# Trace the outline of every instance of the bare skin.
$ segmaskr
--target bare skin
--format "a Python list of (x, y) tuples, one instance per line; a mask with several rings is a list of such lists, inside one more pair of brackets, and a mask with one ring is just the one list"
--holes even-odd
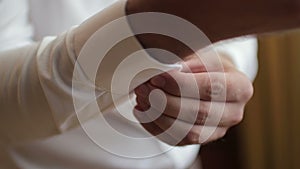
[[(251, 34), (258, 34), (296, 28), (300, 26), (300, 0), (246, 0), (242, 1), (238, 0), (221, 1), (203, 0), (192, 0), (188, 1), (178, 0), (128, 0), (127, 5), (127, 13), (130, 14), (142, 12), (161, 12), (175, 15), (183, 18), (194, 24), (207, 35), (212, 42), (218, 41), (234, 37)], [(138, 36), (139, 39), (145, 48), (155, 47), (171, 51), (180, 56), (183, 57), (192, 53), (185, 47), (172, 39), (156, 35), (147, 34)], [(131, 23), (134, 30), (137, 23)]]
[[(211, 96), (206, 92), (202, 93), (202, 99), (192, 98), (193, 92), (184, 96), (180, 96), (176, 84), (188, 89), (189, 82), (191, 82), (189, 76), (196, 77), (198, 84), (202, 90), (200, 93), (208, 90), (214, 84), (207, 82), (207, 72), (203, 71), (197, 71), (191, 74), (175, 71), (170, 73), (181, 79), (177, 83), (167, 74), (159, 76), (161, 82), (164, 78), (164, 85), (157, 84), (155, 78), (135, 90), (137, 97), (137, 110), (142, 111), (147, 110), (150, 106), (148, 99), (150, 91), (157, 89), (164, 91), (167, 99), (167, 107), (159, 118), (150, 123), (142, 123), (144, 128), (154, 135), (166, 132), (176, 119), (182, 121), (182, 123), (189, 123), (193, 126), (184, 139), (179, 142), (173, 137), (174, 133), (166, 133), (169, 137), (159, 138), (167, 143), (174, 145), (185, 145), (211, 142), (224, 136), (229, 128), (239, 123), (243, 118), (244, 107), (251, 97), (253, 93), (253, 89), (252, 84), (243, 73), (239, 72), (227, 58), (223, 57), (222, 63), (225, 69), (226, 79), (226, 100), (218, 100), (219, 103), (225, 103), (225, 111), (213, 135), (207, 140), (203, 140), (199, 137), (202, 130), (209, 130), (212, 126), (209, 125), (211, 120), (215, 118), (215, 115), (222, 112), (208, 112), (209, 105), (217, 106), (216, 101), (210, 100)], [(296, 28), (300, 27), (300, 0), (247, 0), (243, 1), (237, 0), (222, 1), (202, 0), (192, 0), (188, 1), (176, 0), (128, 0), (127, 9), (127, 14), (132, 14), (142, 12), (161, 12), (175, 15), (183, 18), (189, 21), (195, 25), (207, 35), (212, 42), (215, 42), (233, 37), (251, 34), (259, 34)], [(169, 50), (184, 59), (194, 53), (176, 40), (163, 36), (151, 34), (145, 34), (137, 36), (145, 48), (150, 48), (154, 47)], [(192, 105), (199, 105), (200, 107), (195, 123), (188, 120), (184, 117), (178, 117), (179, 109), (184, 109), (188, 116), (192, 110)], [(193, 59), (187, 59), (187, 65), (200, 70), (202, 65)], [(148, 115), (136, 111), (135, 114), (138, 119)], [(180, 106), (180, 100), (188, 100), (186, 104)], [(222, 70), (217, 70), (214, 74), (222, 73)], [(133, 30), (135, 30), (135, 23), (131, 23)], [(206, 119), (208, 125), (203, 125)]]
[[(150, 115), (142, 112), (145, 111), (151, 106), (157, 106), (149, 104), (149, 95), (152, 90), (157, 89), (164, 91), (167, 99), (167, 105), (161, 116), (157, 119), (150, 123), (142, 123), (144, 128), (154, 135), (158, 135), (166, 131), (173, 124), (176, 119), (180, 121), (183, 125), (188, 124), (193, 126), (184, 139), (180, 141), (173, 137), (171, 137), (175, 133), (167, 133), (170, 137), (163, 137), (163, 141), (172, 145), (184, 145), (206, 143), (216, 140), (224, 136), (229, 128), (241, 122), (243, 118), (245, 104), (249, 101), (253, 93), (253, 89), (251, 81), (242, 73), (235, 68), (231, 61), (224, 57), (222, 57), (222, 63), (224, 67), (224, 71), (220, 69), (210, 73), (205, 71), (204, 66), (196, 57), (191, 57), (186, 61), (186, 65), (191, 69), (192, 73), (186, 70), (181, 71), (174, 71), (157, 76), (135, 90), (137, 97), (137, 105), (135, 114), (138, 119), (149, 116)], [(223, 73), (225, 73), (226, 81), (226, 93), (225, 88), (221, 88), (218, 94), (213, 95), (209, 92), (213, 83), (221, 82)], [(198, 85), (201, 98), (198, 98), (190, 88), (190, 83), (192, 83), (192, 78), (195, 78)], [(215, 132), (207, 139), (201, 139), (200, 135), (201, 131), (209, 130), (214, 127), (216, 127)], [(191, 119), (187, 117), (195, 116), (192, 113), (195, 107), (193, 105), (199, 106), (199, 110), (196, 119)], [(219, 123), (214, 123), (214, 119), (221, 115), (222, 116)], [(185, 95), (180, 95), (178, 85), (184, 91)], [(185, 116), (178, 116), (179, 110), (182, 109)], [(210, 105), (214, 106), (214, 109), (210, 111)], [(175, 75), (177, 82), (175, 82), (173, 78)], [(225, 106), (224, 112), (221, 106)], [(182, 99), (185, 104), (181, 105)], [(221, 97), (226, 94), (225, 98)], [(158, 113), (156, 112), (147, 112), (150, 113)], [(239, 80), (239, 84), (235, 82)], [(211, 83), (211, 78), (213, 82)]]

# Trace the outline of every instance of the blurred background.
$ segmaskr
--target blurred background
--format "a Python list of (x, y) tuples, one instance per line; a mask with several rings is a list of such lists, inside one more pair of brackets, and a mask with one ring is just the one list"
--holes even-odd
[(201, 154), (203, 169), (296, 169), (300, 169), (300, 30), (294, 30), (292, 31), (266, 35), (259, 37), (259, 50), (258, 55), (260, 68), (255, 83), (254, 81), (255, 93), (253, 98), (247, 106), (244, 121), (238, 126), (234, 128), (221, 140), (202, 147), (200, 154)]

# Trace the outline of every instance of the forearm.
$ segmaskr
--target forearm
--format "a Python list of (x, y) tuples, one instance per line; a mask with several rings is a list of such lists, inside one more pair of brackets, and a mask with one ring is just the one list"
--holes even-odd
[(60, 97), (60, 102), (57, 100), (51, 100), (65, 105), (64, 110), (66, 112), (70, 111), (72, 102), (67, 103), (66, 92), (58, 87), (70, 85), (66, 83), (70, 74), (65, 70), (69, 69), (72, 70), (72, 64), (66, 46), (66, 35), (55, 38), (48, 38), (40, 42), (32, 44), (22, 48), (0, 52), (0, 76), (2, 79), (0, 85), (0, 105), (1, 109), (0, 116), (0, 142), (7, 144), (50, 136), (60, 133), (60, 126), (58, 125), (57, 116), (54, 115), (55, 108), (63, 110), (61, 105), (53, 105), (54, 102), (49, 102), (49, 94), (55, 96), (58, 92)]
[[(24, 47), (0, 52), (0, 75), (1, 79), (0, 88), (0, 142), (7, 145), (44, 138), (59, 134), (79, 125), (73, 102), (75, 98), (79, 101), (86, 102), (84, 95), (85, 86), (89, 87), (91, 83), (82, 73), (76, 73), (82, 75), (77, 77), (80, 81), (84, 83), (82, 88), (73, 90), (73, 75), (75, 68), (75, 64), (76, 60), (73, 43), (74, 35), (74, 29), (55, 37), (45, 37), (42, 41), (34, 43)], [(86, 112), (85, 121), (98, 112)], [(77, 68), (76, 72), (82, 71)], [(77, 95), (72, 95), (74, 91)]]
[[(162, 1), (156, 0), (151, 1), (145, 0), (129, 0), (127, 6), (127, 13), (130, 14), (141, 12), (161, 12), (175, 15), (183, 18), (194, 24), (207, 35), (209, 39), (213, 42), (243, 35), (262, 33), (284, 30), (300, 27), (300, 4), (298, 0), (291, 1), (283, 0), (263, 0), (265, 1), (257, 0), (251, 0), (241, 1), (237, 0), (223, 1), (199, 0), (184, 1), (180, 0), (166, 0)], [(182, 45), (178, 45), (178, 43), (169, 39), (160, 36), (146, 35), (138, 36), (144, 47), (157, 47), (166, 49), (170, 49), (175, 46), (184, 50), (176, 54), (184, 55), (190, 52)], [(134, 31), (136, 24), (132, 23)], [(159, 44), (153, 44), (153, 42), (159, 42)]]
[[(160, 71), (143, 71), (137, 79), (128, 79), (128, 73), (141, 65), (150, 65), (161, 70), (168, 70), (175, 67), (169, 67), (151, 59), (147, 54), (133, 35), (127, 22), (122, 22), (121, 29), (125, 29), (130, 33), (131, 37), (126, 39), (112, 47), (108, 53), (100, 50), (108, 41), (112, 41), (112, 36), (119, 32), (113, 31), (105, 32), (104, 36), (96, 39), (97, 43), (88, 43), (88, 41), (96, 31), (100, 29), (105, 25), (121, 17), (126, 18), (125, 13), (125, 1), (115, 4), (91, 18), (79, 26), (63, 34), (56, 37), (46, 37), (43, 41), (32, 44), (26, 47), (9, 51), (0, 52), (0, 77), (2, 80), (0, 84), (0, 142), (7, 144), (46, 137), (61, 133), (79, 125), (78, 113), (80, 117), (80, 122), (84, 122), (99, 114), (98, 107), (89, 107), (89, 103), (97, 101), (102, 112), (113, 105), (111, 91), (112, 79), (116, 69), (126, 57), (135, 52), (139, 51), (138, 59), (134, 60), (137, 64), (123, 65), (121, 72), (123, 76), (122, 80), (118, 79), (119, 84), (123, 85), (129, 81), (132, 88), (133, 88), (162, 72)], [(94, 67), (96, 68), (94, 73), (101, 76), (93, 78), (90, 77), (83, 67)], [(80, 61), (78, 57), (84, 45), (88, 49), (88, 54), (84, 53)], [(95, 61), (99, 56), (105, 57), (104, 61), (99, 66)], [(93, 91), (93, 95), (96, 89), (98, 99), (86, 91)], [(74, 107), (77, 102), (82, 103), (81, 107)], [(101, 52), (106, 53), (100, 56)]]
[[(83, 102), (87, 105), (84, 95), (84, 87), (93, 87), (92, 82), (83, 75), (80, 80), (82, 87), (76, 90), (72, 88), (73, 76), (75, 63), (81, 49), (88, 39), (100, 28), (108, 22), (119, 17), (124, 16), (124, 5), (118, 3), (112, 7), (106, 12), (101, 12), (78, 27), (56, 37), (47, 37), (43, 40), (22, 48), (13, 50), (0, 52), (0, 75), (1, 79), (0, 88), (0, 141), (6, 144), (10, 144), (27, 140), (37, 139), (59, 134), (69, 129), (79, 125), (79, 123), (74, 106), (73, 99)], [(84, 117), (80, 120), (87, 120), (99, 112), (90, 110), (82, 113)], [(106, 39), (99, 39), (99, 46), (101, 46)], [(76, 68), (77, 76), (85, 73), (77, 73), (81, 69)], [(104, 106), (107, 106), (112, 102), (106, 101)], [(74, 91), (77, 95), (72, 95)], [(97, 83), (98, 84), (106, 81), (102, 81)]]

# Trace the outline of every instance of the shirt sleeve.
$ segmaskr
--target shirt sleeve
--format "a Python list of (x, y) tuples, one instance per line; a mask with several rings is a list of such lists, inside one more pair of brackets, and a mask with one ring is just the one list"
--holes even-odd
[[(91, 79), (85, 71), (83, 63), (77, 63), (78, 56), (83, 48), (97, 48), (94, 43), (90, 46), (85, 44), (94, 34), (99, 29), (108, 23), (125, 15), (125, 1), (119, 1), (97, 14), (79, 26), (57, 37), (46, 37), (41, 42), (33, 43), (21, 48), (0, 52), (0, 105), (1, 109), (0, 118), (0, 142), (7, 144), (12, 144), (29, 140), (47, 137), (61, 133), (74, 127), (78, 126), (79, 122), (74, 107), (74, 98), (83, 102), (87, 100), (84, 96), (85, 86), (94, 87), (98, 94), (97, 101), (100, 107), (104, 108), (109, 107), (113, 104), (111, 86), (113, 74), (113, 67), (123, 61), (125, 55), (135, 52), (140, 59), (136, 61), (145, 64), (153, 64), (162, 70), (166, 70), (174, 69), (174, 65), (167, 65), (161, 64), (150, 57), (133, 35), (124, 41), (117, 47), (112, 48), (105, 58), (107, 58), (105, 65), (101, 67), (104, 74), (102, 78)], [(143, 75), (138, 76), (133, 86), (136, 86), (146, 81), (150, 78), (160, 73), (160, 71), (145, 71)], [(93, 110), (83, 109), (87, 110), (80, 115), (84, 120), (88, 120), (100, 112)], [(79, 79), (83, 88), (73, 89), (73, 76), (74, 72), (79, 72)], [(96, 39), (97, 45), (105, 45), (114, 32), (110, 31), (106, 36)], [(126, 30), (131, 30), (127, 22), (122, 22), (120, 26)], [(123, 67), (123, 69), (139, 64), (126, 63)], [(93, 64), (88, 55), (85, 64)], [(120, 100), (123, 96), (117, 96)]]
[(258, 46), (256, 37), (250, 36), (246, 37), (244, 37), (236, 38), (219, 42), (214, 46), (217, 52), (223, 53), (231, 59), (236, 66), (238, 70), (239, 70), (245, 74), (250, 80), (254, 81), (255, 78), (258, 70), (258, 66), (257, 53)]

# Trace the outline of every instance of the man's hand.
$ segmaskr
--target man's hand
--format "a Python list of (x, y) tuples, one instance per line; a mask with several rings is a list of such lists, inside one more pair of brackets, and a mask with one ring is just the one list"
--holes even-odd
[[(231, 61), (224, 56), (221, 60), (224, 69), (217, 69), (212, 72), (207, 72), (205, 67), (195, 55), (185, 61), (186, 67), (181, 71), (172, 71), (153, 78), (148, 82), (138, 87), (135, 91), (137, 103), (135, 115), (145, 129), (166, 143), (173, 145), (185, 145), (207, 143), (223, 137), (229, 128), (241, 122), (243, 115), (245, 105), (253, 95), (253, 89), (251, 81), (242, 73), (235, 68)], [(157, 89), (162, 90), (166, 97), (154, 96), (154, 101), (150, 103), (149, 98), (151, 91)], [(195, 78), (199, 90), (200, 98), (190, 85)], [(183, 139), (178, 140), (178, 132), (182, 131), (190, 127)], [(160, 113), (156, 108), (163, 104), (165, 98), (167, 107)], [(212, 130), (216, 129), (211, 136), (207, 139), (202, 135)], [(155, 115), (158, 117), (154, 121), (142, 123), (146, 119), (150, 119)], [(176, 120), (177, 124), (173, 126), (176, 130), (167, 130), (173, 125)], [(224, 85), (224, 76), (225, 75), (226, 82)], [(215, 122), (220, 118), (219, 123)], [(182, 111), (179, 116), (179, 110)], [(196, 111), (197, 113), (191, 113)]]

